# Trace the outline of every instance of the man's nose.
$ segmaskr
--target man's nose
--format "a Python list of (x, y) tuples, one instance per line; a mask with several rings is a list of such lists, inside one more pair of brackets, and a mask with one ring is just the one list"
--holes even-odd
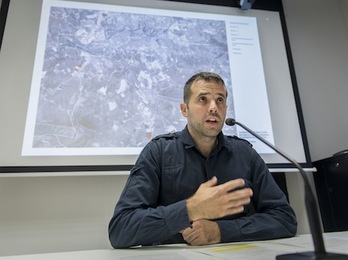
[(209, 105), (209, 111), (210, 113), (214, 113), (217, 112), (217, 106), (215, 101), (213, 100), (212, 100)]

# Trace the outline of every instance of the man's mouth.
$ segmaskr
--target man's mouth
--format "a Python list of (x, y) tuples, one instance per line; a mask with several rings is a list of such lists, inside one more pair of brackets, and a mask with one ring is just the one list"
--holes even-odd
[(214, 118), (210, 118), (212, 119), (207, 119), (206, 122), (209, 123), (218, 123), (218, 120)]

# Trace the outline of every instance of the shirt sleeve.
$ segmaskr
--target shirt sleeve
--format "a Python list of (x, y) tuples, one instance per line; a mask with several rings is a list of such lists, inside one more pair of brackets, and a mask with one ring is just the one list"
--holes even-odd
[(190, 224), (186, 207), (186, 200), (182, 200), (166, 206), (158, 206), (157, 203), (160, 187), (160, 177), (158, 161), (159, 156), (155, 156), (156, 151), (155, 146), (151, 144), (151, 150), (149, 145), (144, 148), (136, 164), (132, 170), (125, 187), (115, 208), (114, 214), (109, 224), (109, 237), (111, 244), (114, 248), (123, 248), (140, 245), (148, 245), (159, 244), (167, 240), (177, 234), (181, 230), (191, 225)]
[(254, 156), (253, 169), (253, 177), (251, 185), (253, 192), (252, 202), (255, 212), (251, 215), (238, 218), (231, 220), (217, 220), (221, 233), (221, 242), (245, 241), (254, 240), (261, 240), (287, 237), (291, 237), (295, 235), (297, 230), (297, 223), (295, 213), (289, 204), (285, 195), (274, 180), (262, 159), (255, 152)]

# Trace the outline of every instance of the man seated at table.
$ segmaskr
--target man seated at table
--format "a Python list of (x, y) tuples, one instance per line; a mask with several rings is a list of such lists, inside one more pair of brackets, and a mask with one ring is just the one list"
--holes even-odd
[(224, 135), (222, 131), (227, 109), (227, 89), (223, 80), (219, 75), (209, 72), (201, 72), (191, 77), (184, 86), (184, 101), (180, 106), (182, 114), (187, 120), (187, 125), (182, 131), (159, 136), (150, 141), (142, 151), (131, 172), (125, 187), (115, 208), (114, 214), (109, 224), (109, 238), (113, 248), (124, 248), (140, 245), (150, 245), (174, 243), (186, 243), (193, 246), (228, 242), (271, 239), (295, 236), (297, 229), (296, 216), (287, 199), (274, 180), (263, 160), (247, 141), (234, 137)]

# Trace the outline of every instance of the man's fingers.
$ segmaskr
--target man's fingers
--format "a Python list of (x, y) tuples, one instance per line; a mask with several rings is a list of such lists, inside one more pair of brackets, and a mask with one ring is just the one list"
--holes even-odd
[(216, 185), (217, 183), (217, 177), (215, 176), (213, 177), (209, 180), (202, 184), (204, 186), (208, 187), (212, 187)]
[(236, 179), (224, 183), (218, 186), (225, 192), (234, 191), (232, 190), (243, 188), (245, 185), (245, 181), (242, 179)]
[(189, 244), (190, 244), (196, 239), (198, 238), (196, 236), (194, 230), (192, 227), (188, 227), (190, 228), (187, 228), (181, 233), (183, 237), (184, 240)]
[(186, 228), (180, 231), (180, 233), (184, 236), (188, 236), (192, 231), (192, 227), (187, 227), (189, 228)]
[(184, 232), (182, 233), (183, 237), (183, 238), (188, 244), (196, 246), (201, 245), (213, 244), (222, 242), (221, 241), (221, 234), (220, 229), (217, 223), (216, 222), (203, 219), (191, 223), (193, 224), (190, 228), (186, 228)]
[(249, 204), (251, 200), (251, 198), (253, 194), (252, 190), (249, 188), (244, 188), (244, 189), (231, 192), (225, 195), (223, 200), (225, 201), (222, 203), (226, 205), (226, 208), (230, 208), (243, 206)]
[(232, 200), (237, 200), (245, 198), (249, 198), (253, 196), (253, 192), (252, 189), (248, 188), (244, 188), (242, 189), (235, 190), (233, 191), (228, 193), (227, 196)]

